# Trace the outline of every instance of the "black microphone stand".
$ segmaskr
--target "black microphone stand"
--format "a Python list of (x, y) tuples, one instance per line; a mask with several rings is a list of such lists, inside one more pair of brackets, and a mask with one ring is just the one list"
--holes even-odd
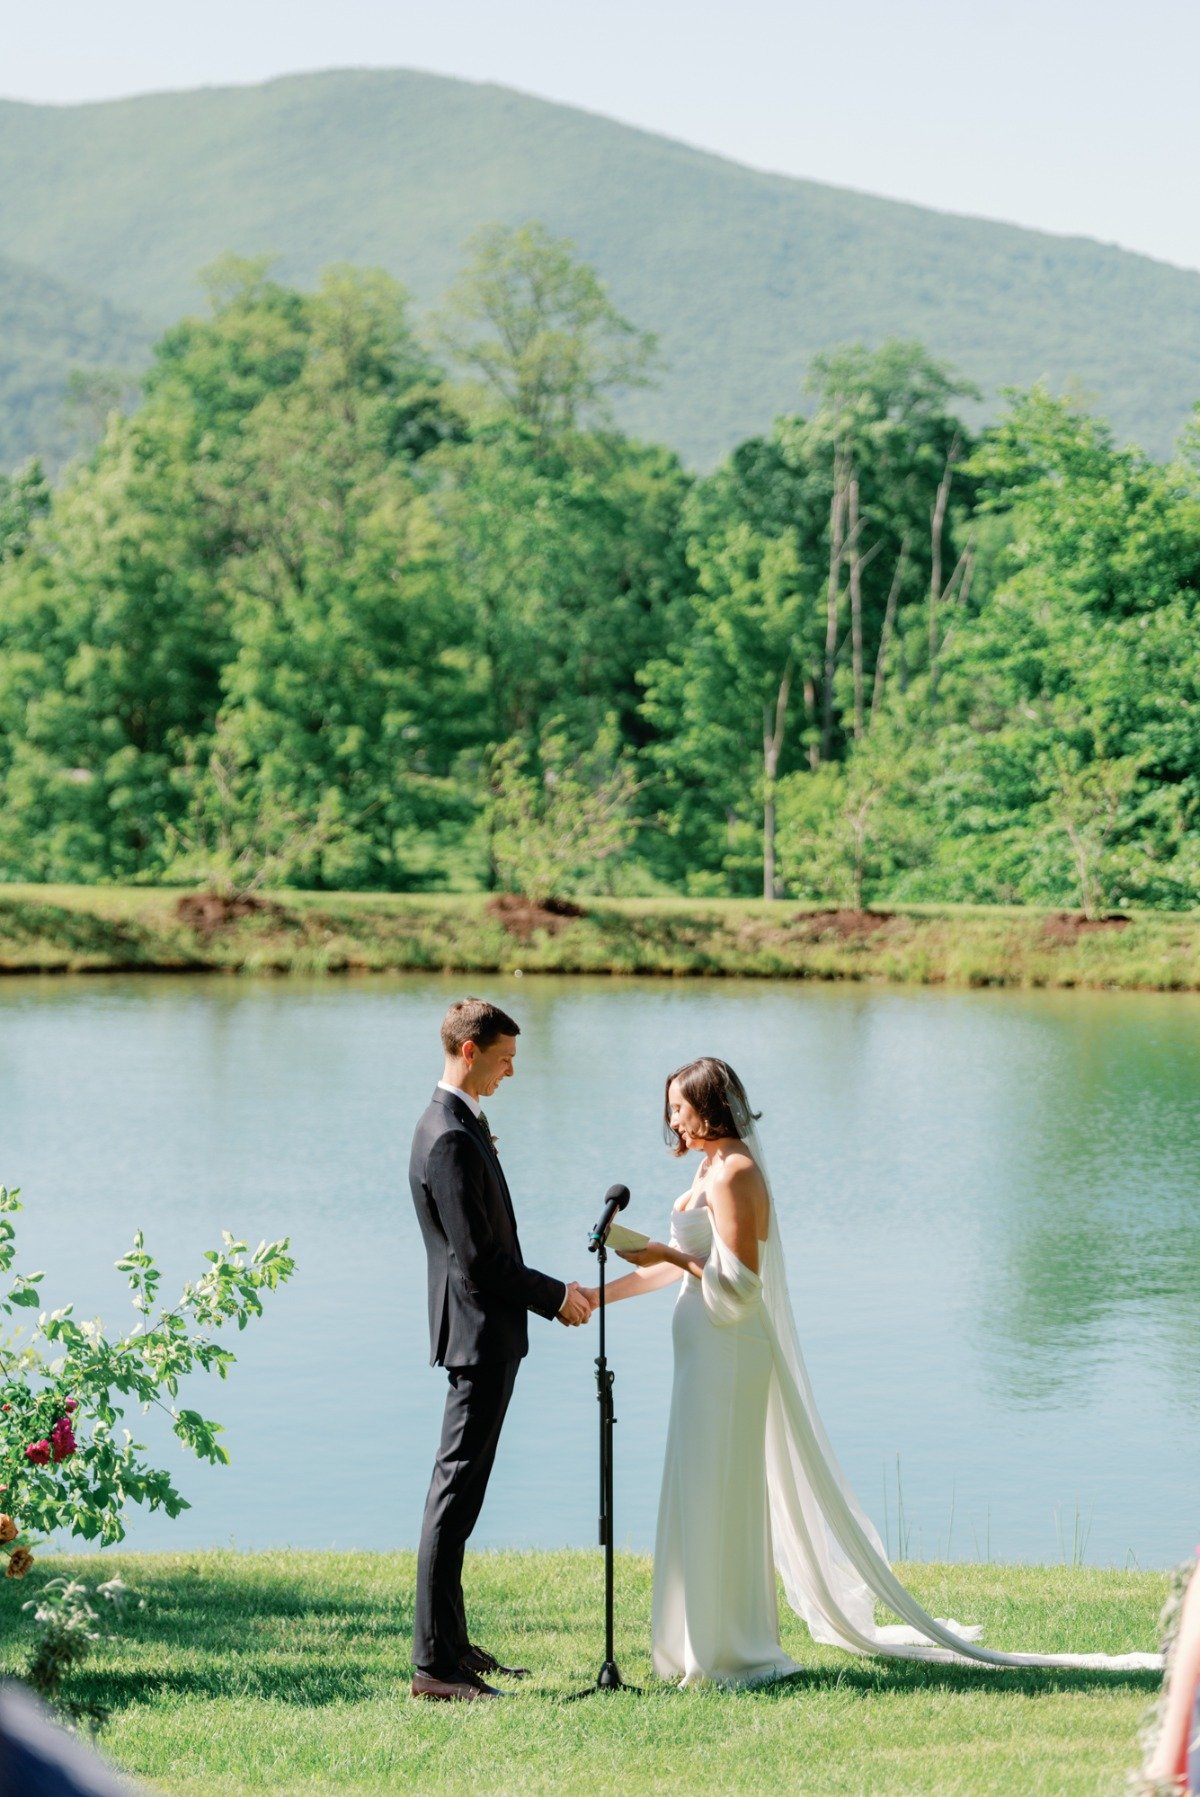
[(614, 1413), (613, 1402), (614, 1373), (607, 1366), (605, 1325), (606, 1313), (605, 1277), (607, 1252), (605, 1236), (601, 1236), (593, 1245), (598, 1257), (599, 1354), (596, 1360), (598, 1397), (600, 1410), (599, 1456), (600, 1484), (599, 1541), (605, 1551), (605, 1656), (595, 1684), (573, 1694), (567, 1701), (573, 1701), (601, 1691), (624, 1690), (640, 1694), (642, 1689), (625, 1682), (615, 1662), (614, 1632), (613, 1444)]

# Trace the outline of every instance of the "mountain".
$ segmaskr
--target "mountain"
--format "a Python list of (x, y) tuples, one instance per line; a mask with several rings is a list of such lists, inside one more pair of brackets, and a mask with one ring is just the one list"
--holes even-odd
[[(1200, 391), (1200, 276), (1086, 239), (1059, 237), (758, 172), (637, 129), (508, 90), (406, 71), (345, 71), (277, 79), (259, 87), (211, 89), (62, 108), (0, 101), (0, 251), (92, 297), (93, 321), (111, 320), (114, 361), (147, 324), (161, 328), (198, 302), (195, 272), (223, 251), (277, 254), (282, 275), (304, 284), (333, 259), (383, 265), (402, 278), (422, 308), (435, 302), (462, 261), (464, 240), (483, 222), (536, 220), (573, 239), (632, 320), (659, 333), (668, 369), (657, 389), (629, 397), (620, 412), (628, 429), (670, 442), (701, 467), (802, 401), (805, 368), (814, 351), (851, 340), (915, 337), (982, 387), (993, 412), (999, 389), (1045, 377), (1057, 388), (1073, 385), (1111, 419), (1118, 433), (1163, 456)], [(34, 443), (46, 417), (44, 379), (26, 404), (14, 387), (4, 441)], [(46, 336), (26, 339), (30, 365), (64, 364), (63, 304), (48, 286)]]
[(69, 370), (117, 366), (127, 368), (143, 362), (154, 333), (145, 320), (81, 287), (0, 255), (0, 469), (12, 466), (37, 451), (53, 466), (71, 452), (75, 441), (74, 427), (64, 402), (66, 380)]

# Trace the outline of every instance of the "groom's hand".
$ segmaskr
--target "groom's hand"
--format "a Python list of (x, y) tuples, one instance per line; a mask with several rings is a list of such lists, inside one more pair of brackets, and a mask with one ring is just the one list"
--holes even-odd
[(590, 1319), (592, 1307), (581, 1286), (576, 1282), (569, 1283), (563, 1304), (558, 1313), (558, 1320), (567, 1326), (580, 1326)]

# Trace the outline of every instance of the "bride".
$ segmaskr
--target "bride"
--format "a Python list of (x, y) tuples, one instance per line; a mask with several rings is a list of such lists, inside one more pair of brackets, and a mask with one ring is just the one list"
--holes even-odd
[[(706, 1678), (728, 1686), (760, 1683), (798, 1670), (779, 1641), (775, 1572), (814, 1640), (863, 1653), (1010, 1667), (1159, 1668), (1160, 1655), (1050, 1655), (1001, 1653), (979, 1645), (979, 1630), (929, 1616), (891, 1572), (879, 1537), (846, 1482), (817, 1413), (796, 1334), (775, 1210), (751, 1107), (736, 1072), (721, 1060), (706, 1056), (677, 1069), (666, 1081), (664, 1131), (676, 1155), (702, 1155), (692, 1186), (674, 1206), (669, 1240), (624, 1255), (637, 1269), (606, 1288), (610, 1303), (683, 1281), (673, 1319), (674, 1379), (654, 1558), (653, 1663), (658, 1676), (690, 1684)], [(901, 1627), (875, 1624), (876, 1601), (902, 1619)]]

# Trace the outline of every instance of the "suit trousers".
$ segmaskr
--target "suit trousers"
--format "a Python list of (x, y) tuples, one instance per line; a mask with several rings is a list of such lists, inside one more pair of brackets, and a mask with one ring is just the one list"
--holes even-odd
[(461, 1578), (465, 1547), (482, 1507), (520, 1361), (508, 1360), (451, 1369), (440, 1442), (424, 1512), (418, 1557), (412, 1657), (415, 1669), (439, 1679), (453, 1678), (469, 1645)]

